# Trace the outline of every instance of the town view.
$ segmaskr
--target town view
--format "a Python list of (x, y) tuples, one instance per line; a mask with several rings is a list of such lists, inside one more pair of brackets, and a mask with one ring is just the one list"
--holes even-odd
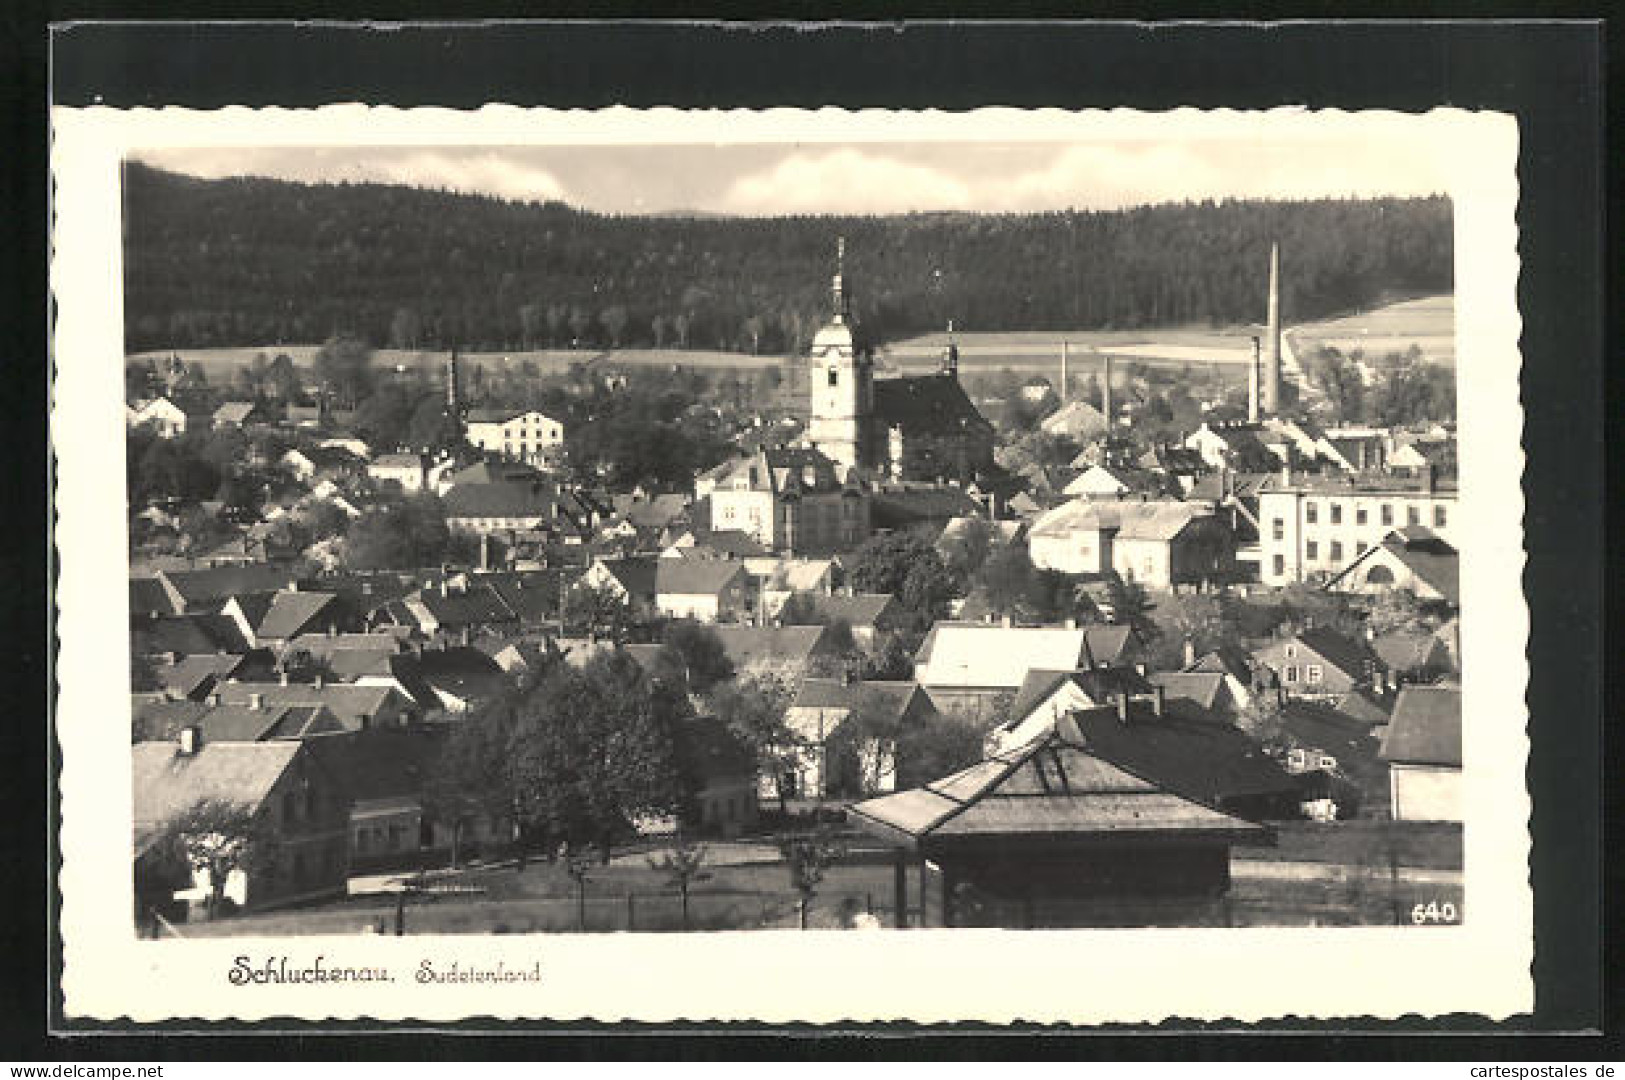
[(154, 936), (1200, 926), (1442, 926), (1464, 921), (1453, 214), (1443, 197), (1202, 198), (1083, 211), (830, 214), (619, 213), (426, 185), (190, 175), (131, 159), (123, 172), (134, 932)]

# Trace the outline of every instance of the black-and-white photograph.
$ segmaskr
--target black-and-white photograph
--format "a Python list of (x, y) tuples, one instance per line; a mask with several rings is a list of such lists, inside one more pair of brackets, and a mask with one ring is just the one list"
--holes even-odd
[(1452, 925), (1471, 916), (1464, 888), (1453, 216), (1443, 180), (1403, 145), (1325, 138), (696, 145), (221, 147), (135, 150), (122, 167), (135, 926), (147, 937), (836, 929)]

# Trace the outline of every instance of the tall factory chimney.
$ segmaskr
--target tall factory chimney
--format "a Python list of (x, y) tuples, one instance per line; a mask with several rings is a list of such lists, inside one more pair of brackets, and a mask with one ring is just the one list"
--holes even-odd
[(1064, 405), (1068, 399), (1068, 377), (1069, 343), (1063, 339), (1062, 346), (1060, 368), (1060, 377), (1059, 398)]
[(1281, 329), (1280, 324), (1279, 245), (1272, 242), (1270, 262), (1268, 312), (1261, 399), (1262, 412), (1274, 416), (1279, 410)]
[(447, 362), (446, 380), (447, 396), (447, 412), (455, 420), (459, 414), (459, 382), (457, 348), (453, 347)]
[(1102, 390), (1102, 413), (1110, 431), (1112, 423), (1112, 360), (1110, 355), (1106, 354), (1104, 358)]
[(1259, 403), (1260, 387), (1260, 368), (1261, 338), (1255, 334), (1252, 339), (1252, 352), (1248, 370), (1248, 406), (1247, 417), (1250, 424), (1258, 424), (1260, 417)]

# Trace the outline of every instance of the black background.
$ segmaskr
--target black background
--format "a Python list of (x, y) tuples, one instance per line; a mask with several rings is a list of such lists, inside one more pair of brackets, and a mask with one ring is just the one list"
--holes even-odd
[[(561, 1057), (1000, 1057), (1014, 1054), (1128, 1058), (1472, 1058), (1619, 1060), (1615, 940), (1603, 940), (1602, 821), (1618, 799), (1599, 782), (1615, 761), (1603, 740), (1602, 595), (1618, 573), (1603, 574), (1604, 473), (1602, 33), (1582, 23), (1407, 22), (1250, 24), (912, 23), (877, 9), (885, 24), (832, 26), (569, 23), (368, 27), (170, 23), (61, 25), (48, 39), (44, 19), (68, 16), (32, 7), (7, 14), (0, 63), (9, 149), (1, 228), (0, 293), (19, 310), (2, 324), (12, 340), (0, 393), (6, 414), (0, 512), (49, 525), (46, 432), (47, 87), (58, 105), (312, 106), (339, 101), (474, 108), (488, 101), (559, 107), (625, 105), (973, 108), (987, 105), (1081, 107), (1384, 108), (1418, 112), (1441, 104), (1514, 112), (1520, 120), (1520, 237), (1528, 597), (1533, 625), (1530, 662), (1537, 1010), (1498, 1026), (1476, 1017), (1342, 1024), (1342, 1034), (1289, 1019), (1239, 1035), (1191, 1022), (1046, 1037), (1042, 1046), (962, 1029), (897, 1039), (907, 1025), (845, 1036), (722, 1028), (736, 1038), (683, 1038), (581, 1027), (524, 1042), (377, 1034), (340, 1042), (292, 1020), (281, 1026), (302, 1036), (213, 1038), (45, 1036), (66, 1029), (55, 987), (56, 949), (41, 929), (54, 907), (53, 795), (41, 787), (56, 748), (39, 718), (50, 715), (49, 535), (13, 523), (16, 563), (0, 582), (17, 670), (0, 748), (13, 773), (0, 786), (12, 875), (0, 934), (10, 965), (0, 990), (1, 1058), (391, 1057), (436, 1060), (500, 1053)], [(314, 13), (260, 4), (266, 18)], [(1533, 1034), (1605, 1030), (1607, 1038)], [(1442, 1029), (1479, 1036), (1443, 1039), (1421, 1035)], [(1085, 967), (1066, 965), (1074, 978), (1100, 978)], [(165, 14), (217, 15), (182, 5)], [(1304, 979), (1323, 977), (1303, 955)], [(79, 11), (111, 17), (106, 4)], [(1325, 17), (1330, 4), (1297, 13)]]

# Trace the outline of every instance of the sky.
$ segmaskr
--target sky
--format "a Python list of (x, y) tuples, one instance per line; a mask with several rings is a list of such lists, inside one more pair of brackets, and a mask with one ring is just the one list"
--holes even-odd
[(1426, 145), (1393, 139), (1373, 140), (1328, 134), (1323, 138), (1154, 141), (764, 144), (612, 146), (222, 147), (140, 150), (131, 156), (152, 165), (204, 178), (253, 175), (315, 182), (370, 181), (459, 190), (521, 200), (558, 200), (581, 208), (616, 214), (706, 213), (731, 215), (882, 214), (922, 211), (1021, 212), (1118, 208), (1174, 201), (1250, 197), (1293, 199), (1323, 197), (1435, 194), (1447, 188)]

